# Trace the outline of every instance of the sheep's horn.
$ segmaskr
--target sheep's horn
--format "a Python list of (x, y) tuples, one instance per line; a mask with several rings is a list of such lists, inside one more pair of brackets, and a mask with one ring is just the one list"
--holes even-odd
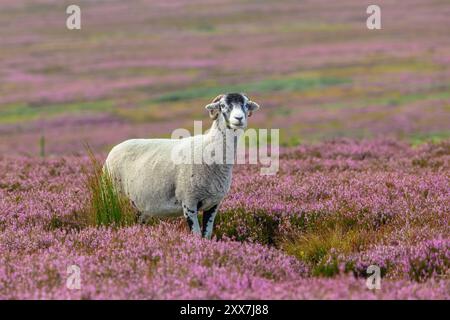
[(220, 95), (219, 95), (215, 98), (213, 99), (212, 103), (208, 104), (205, 108), (209, 110), (211, 110), (215, 109), (219, 107), (219, 103), (222, 98), (224, 95), (222, 94)]
[(212, 102), (217, 102), (221, 100), (224, 95), (222, 94), (219, 95), (215, 98), (214, 98)]

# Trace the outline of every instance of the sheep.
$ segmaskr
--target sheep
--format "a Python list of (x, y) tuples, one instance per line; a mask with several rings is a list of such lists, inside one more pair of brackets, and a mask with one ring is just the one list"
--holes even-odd
[[(237, 138), (247, 126), (247, 118), (251, 116), (253, 112), (259, 109), (259, 105), (251, 100), (244, 93), (230, 93), (217, 96), (212, 102), (205, 107), (214, 123), (206, 134), (178, 139), (133, 139), (122, 142), (113, 148), (107, 157), (104, 167), (112, 177), (118, 190), (127, 196), (140, 213), (139, 221), (144, 222), (150, 217), (184, 216), (192, 233), (211, 239), (214, 221), (219, 208), (220, 204), (230, 189), (232, 177), (233, 161), (194, 162), (176, 163), (173, 156), (175, 151), (193, 151), (218, 150), (224, 147), (227, 154), (231, 150), (236, 154), (235, 144)], [(199, 211), (203, 211), (202, 230), (200, 227), (197, 215)], [(226, 139), (228, 132), (233, 132), (234, 140)], [(218, 156), (219, 160), (225, 159)]]

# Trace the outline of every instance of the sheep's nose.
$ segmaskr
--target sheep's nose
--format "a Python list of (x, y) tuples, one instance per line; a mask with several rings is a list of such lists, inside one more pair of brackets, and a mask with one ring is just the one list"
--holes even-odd
[(239, 121), (241, 121), (243, 118), (243, 116), (237, 117), (235, 116), (234, 118)]

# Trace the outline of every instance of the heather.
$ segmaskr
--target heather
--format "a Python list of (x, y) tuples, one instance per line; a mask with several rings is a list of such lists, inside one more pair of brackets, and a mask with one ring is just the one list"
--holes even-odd
[[(388, 140), (368, 141), (336, 140), (331, 142), (284, 149), (281, 156), (281, 169), (276, 177), (260, 176), (258, 170), (247, 164), (236, 168), (231, 192), (223, 204), (216, 228), (216, 237), (210, 241), (190, 235), (182, 218), (121, 227), (93, 226), (83, 220), (90, 193), (85, 186), (86, 169), (92, 168), (90, 157), (68, 156), (43, 159), (19, 156), (2, 157), (0, 163), (0, 297), (5, 298), (21, 298), (94, 299), (109, 298), (142, 299), (195, 298), (318, 299), (324, 298), (403, 299), (448, 299), (449, 238), (448, 175), (449, 146), (447, 142), (416, 147)], [(366, 267), (372, 264), (380, 266), (383, 275), (382, 290), (370, 291), (365, 287)], [(81, 267), (82, 281), (81, 290), (66, 289), (67, 267), (73, 264)]]
[(80, 1), (85, 10), (82, 32), (68, 32), (64, 27), (64, 3), (54, 0), (32, 5), (23, 0), (2, 2), (0, 40), (0, 152), (40, 155), (39, 136), (46, 136), (45, 153), (71, 155), (76, 152), (83, 154), (85, 140), (96, 150), (107, 152), (114, 144), (131, 137), (168, 136), (176, 128), (192, 129), (192, 120), (207, 119), (202, 107), (218, 94), (229, 91), (244, 91), (256, 101), (264, 101), (264, 111), (254, 116), (250, 125), (259, 128), (283, 128), (279, 135), (284, 146), (293, 146), (306, 142), (318, 142), (338, 137), (364, 139), (393, 138), (418, 144), (428, 140), (441, 141), (449, 138), (448, 119), (450, 72), (448, 60), (450, 54), (448, 4), (444, 1), (383, 2), (385, 29), (379, 32), (366, 30), (364, 7), (357, 0), (304, 2), (295, 0), (273, 2), (224, 0), (217, 4), (201, 1), (179, 1), (169, 4), (165, 1), (115, 1), (102, 2)]
[[(59, 1), (0, 1), (0, 299), (208, 299), (450, 299), (449, 262), (450, 58), (450, 7), (447, 1), (379, 1), (382, 12), (382, 30), (366, 30), (366, 5), (357, 0), (327, 1), (192, 0), (186, 1), (79, 1), (82, 11), (82, 30), (70, 31), (64, 27), (66, 3)], [(262, 106), (248, 122), (252, 128), (280, 129), (280, 171), (274, 176), (262, 176), (258, 165), (235, 165), (232, 187), (219, 212), (213, 240), (207, 241), (190, 236), (183, 218), (164, 220), (154, 219), (147, 225), (137, 224), (131, 207), (114, 191), (107, 177), (101, 176), (101, 163), (113, 146), (129, 138), (168, 138), (177, 127), (193, 131), (193, 120), (203, 120), (204, 131), (211, 123), (204, 108), (215, 96), (228, 91), (243, 91)], [(365, 286), (367, 266), (380, 266), (383, 289), (372, 291)], [(67, 289), (68, 266), (79, 265), (81, 272), (81, 289)], [(91, 155), (85, 150), (86, 143), (93, 149)]]

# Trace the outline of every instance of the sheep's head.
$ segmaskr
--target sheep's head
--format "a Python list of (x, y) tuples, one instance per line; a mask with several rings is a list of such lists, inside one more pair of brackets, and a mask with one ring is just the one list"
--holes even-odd
[(253, 112), (259, 109), (259, 105), (251, 100), (243, 93), (229, 93), (227, 94), (219, 95), (209, 104), (205, 107), (210, 112), (210, 117), (215, 120), (222, 117), (228, 129), (245, 129), (247, 126), (247, 118), (251, 116)]

